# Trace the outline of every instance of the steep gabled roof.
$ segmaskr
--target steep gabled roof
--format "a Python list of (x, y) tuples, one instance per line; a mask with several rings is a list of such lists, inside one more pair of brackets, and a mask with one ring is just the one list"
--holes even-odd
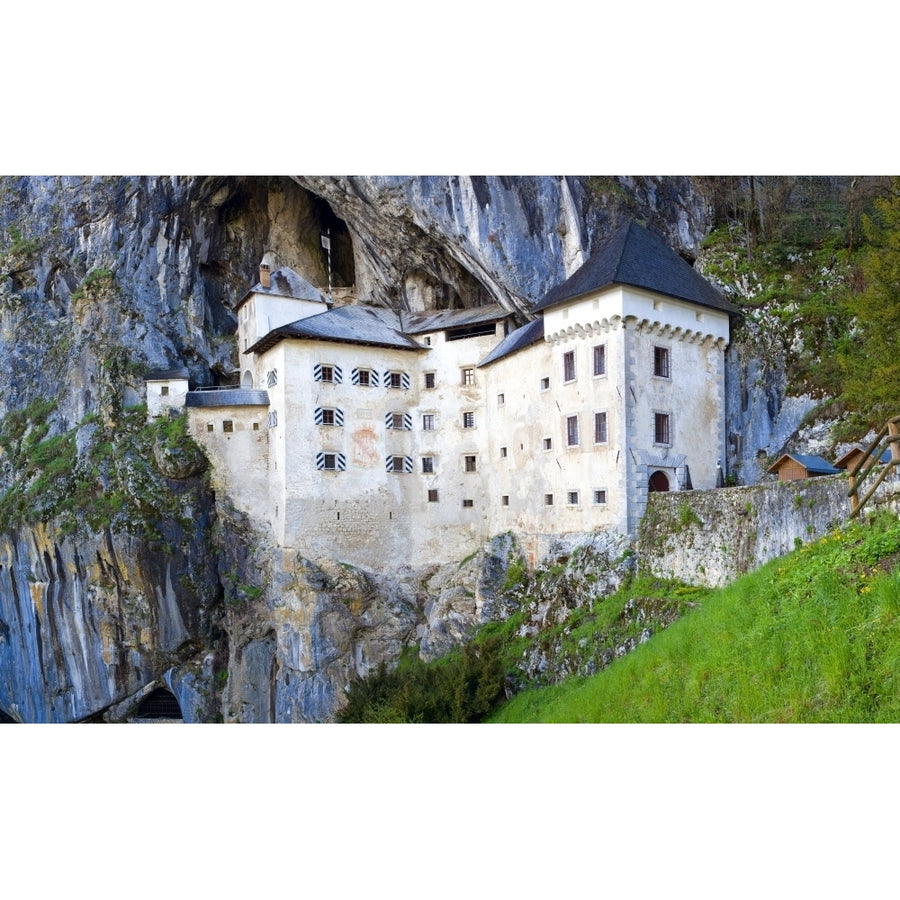
[(551, 290), (535, 305), (534, 310), (542, 310), (616, 284), (638, 287), (730, 313), (737, 313), (737, 309), (670, 247), (663, 238), (632, 220), (612, 234), (577, 271), (564, 282)]
[(319, 290), (288, 266), (283, 266), (270, 273), (270, 287), (263, 287), (259, 281), (244, 294), (235, 307), (236, 312), (250, 296), (255, 293), (325, 303), (325, 298)]
[(260, 353), (286, 338), (311, 339), (362, 344), (408, 350), (422, 350), (427, 349), (401, 333), (399, 316), (391, 310), (377, 307), (350, 305), (329, 310), (274, 329), (246, 350), (245, 353)]
[(503, 339), (477, 366), (482, 367), (488, 365), (519, 350), (538, 342), (544, 338), (544, 327), (543, 317), (539, 317), (526, 325), (512, 332)]

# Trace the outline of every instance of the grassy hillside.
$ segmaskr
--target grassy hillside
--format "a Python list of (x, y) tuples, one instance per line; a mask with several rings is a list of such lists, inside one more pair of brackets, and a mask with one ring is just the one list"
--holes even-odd
[(900, 722), (900, 522), (895, 515), (883, 514), (870, 522), (855, 524), (785, 556), (707, 596), (701, 604), (651, 640), (595, 676), (518, 694), (491, 718), (496, 722), (744, 722)]

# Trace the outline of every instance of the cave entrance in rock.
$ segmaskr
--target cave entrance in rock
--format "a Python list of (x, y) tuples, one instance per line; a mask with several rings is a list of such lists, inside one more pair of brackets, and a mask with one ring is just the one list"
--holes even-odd
[[(311, 193), (313, 214), (323, 236), (327, 234), (330, 238), (332, 278), (334, 287), (353, 287), (355, 283), (355, 269), (352, 240), (346, 223), (336, 215), (326, 200)], [(323, 261), (326, 257), (326, 250), (322, 247)]]
[(158, 687), (143, 698), (134, 717), (135, 720), (183, 720), (183, 715), (179, 704), (174, 694), (166, 688)]
[(0, 709), (0, 724), (16, 724), (16, 721), (1, 708)]
[(649, 478), (648, 487), (649, 492), (668, 492), (670, 489), (670, 483), (668, 478), (664, 472), (660, 471), (654, 471)]

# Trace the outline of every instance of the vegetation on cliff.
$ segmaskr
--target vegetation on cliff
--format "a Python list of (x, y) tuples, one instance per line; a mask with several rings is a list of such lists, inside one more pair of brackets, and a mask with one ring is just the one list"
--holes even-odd
[(728, 722), (732, 723), (793, 722), (896, 722), (900, 716), (900, 692), (896, 688), (900, 657), (900, 520), (888, 512), (869, 522), (856, 523), (775, 561), (704, 598), (698, 607), (606, 670), (588, 679), (572, 679), (560, 685), (521, 692), (490, 720), (498, 722)]

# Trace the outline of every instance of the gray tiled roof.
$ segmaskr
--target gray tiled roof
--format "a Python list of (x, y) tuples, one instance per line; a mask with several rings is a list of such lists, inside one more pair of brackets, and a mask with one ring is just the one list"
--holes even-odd
[(270, 273), (270, 286), (266, 289), (259, 281), (247, 291), (235, 306), (235, 312), (240, 308), (250, 295), (254, 293), (320, 302), (324, 305), (326, 301), (322, 293), (304, 278), (287, 266), (283, 266)]
[(730, 313), (738, 313), (737, 309), (683, 259), (657, 234), (632, 221), (612, 234), (577, 271), (564, 282), (551, 290), (535, 305), (534, 310), (541, 310), (615, 284), (629, 285), (671, 296)]
[(840, 470), (833, 466), (821, 457), (817, 456), (788, 453), (781, 456), (767, 471), (772, 472), (777, 471), (783, 460), (789, 458), (801, 464), (810, 474), (823, 475), (840, 474)]
[(418, 334), (460, 327), (499, 320), (512, 314), (498, 303), (493, 303), (489, 305), (467, 309), (457, 310), (430, 311), (403, 315), (403, 331), (408, 334)]
[(485, 366), (543, 339), (544, 335), (544, 327), (543, 317), (539, 317), (526, 325), (512, 332), (503, 339), (478, 365)]
[(269, 406), (269, 400), (267, 390), (233, 388), (235, 389), (224, 389), (189, 391), (186, 396), (184, 404), (188, 407), (214, 407), (237, 406)]
[(378, 307), (351, 305), (331, 309), (275, 329), (251, 346), (245, 353), (262, 352), (285, 338), (313, 339), (363, 344), (409, 350), (421, 350), (426, 349), (402, 333), (400, 329), (401, 322), (399, 316), (391, 310)]
[(145, 377), (145, 381), (157, 381), (179, 379), (189, 379), (189, 370), (185, 367), (178, 367), (180, 368), (151, 370)]

